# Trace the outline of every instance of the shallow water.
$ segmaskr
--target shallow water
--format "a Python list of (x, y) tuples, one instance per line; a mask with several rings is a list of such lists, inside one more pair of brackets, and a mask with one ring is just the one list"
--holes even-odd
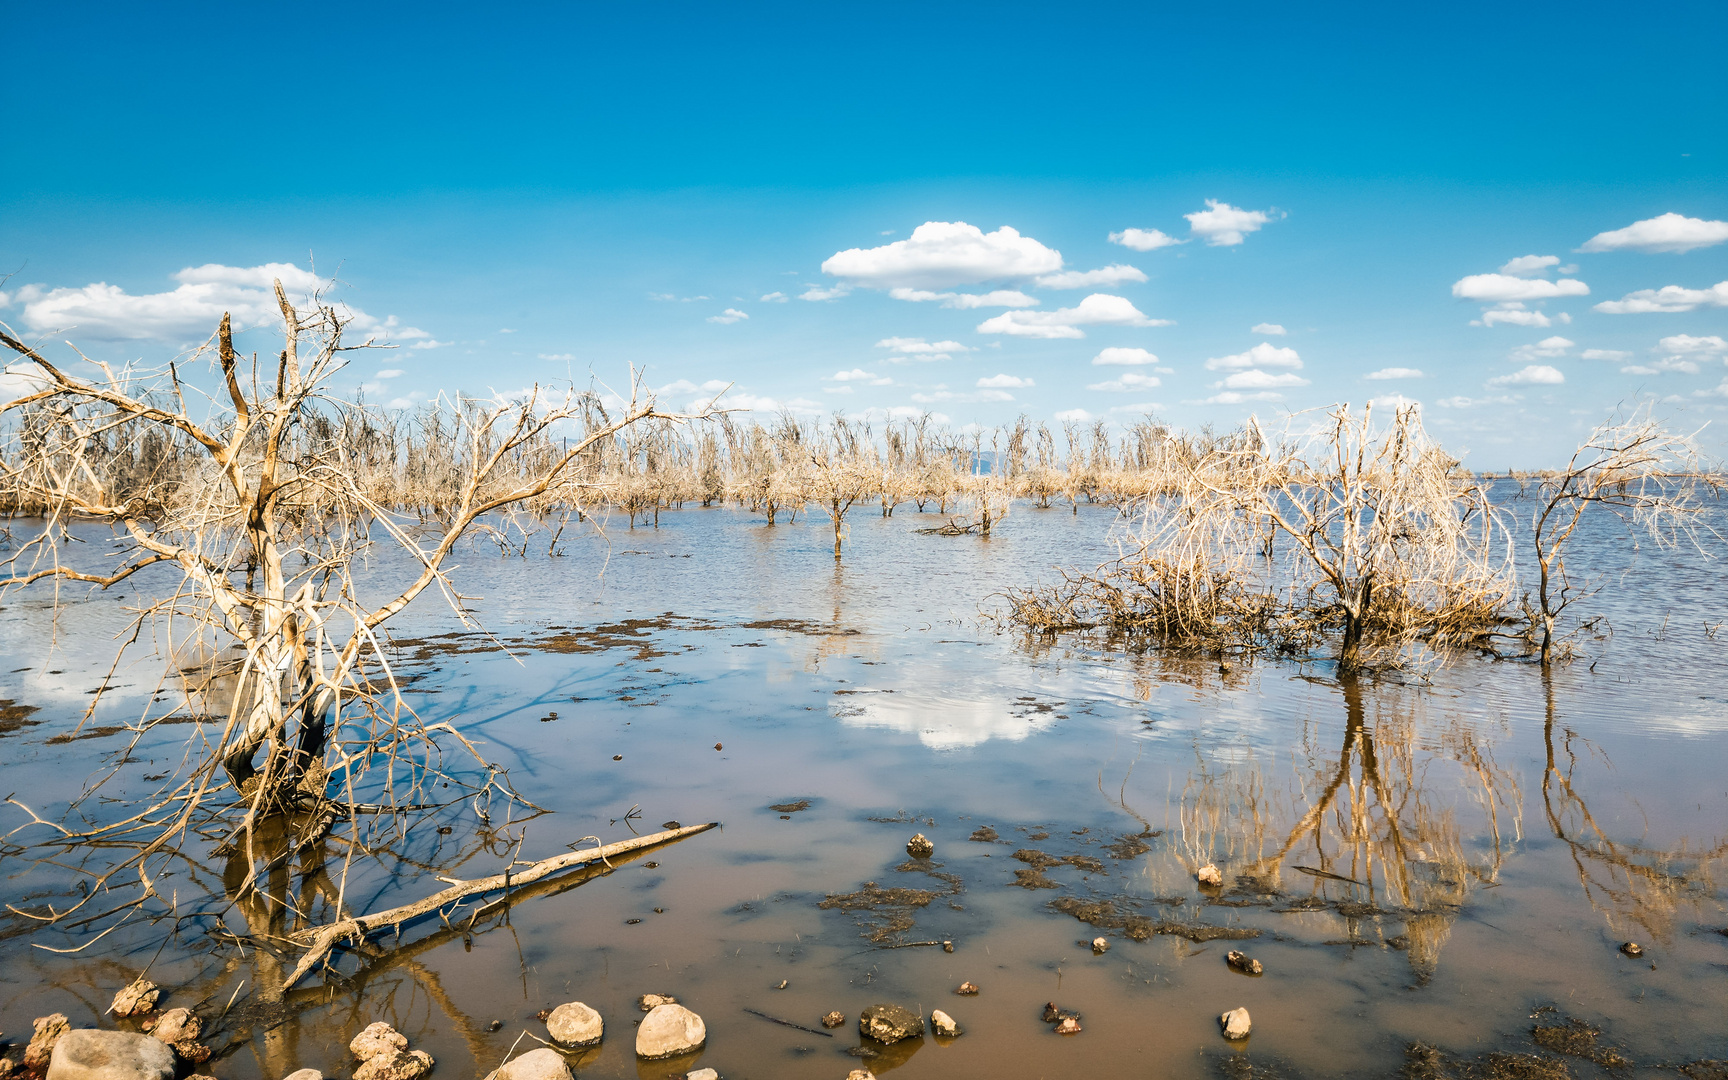
[[(571, 1056), (580, 1077), (663, 1077), (698, 1060), (637, 1064), (632, 1051), (637, 995), (671, 992), (706, 1018), (710, 1039), (698, 1062), (730, 1077), (839, 1077), (860, 1064), (897, 1077), (1197, 1076), (1223, 1069), (1314, 1076), (1392, 1076), (1415, 1041), (1462, 1053), (1528, 1049), (1538, 1007), (1583, 1019), (1641, 1067), (1728, 1055), (1728, 900), (1716, 876), (1728, 847), (1728, 685), (1722, 676), (1728, 597), (1718, 566), (1687, 550), (1638, 552), (1605, 527), (1588, 538), (1613, 633), (1546, 678), (1536, 665), (1469, 658), (1381, 679), (1339, 680), (1331, 666), (1131, 652), (1084, 640), (1032, 641), (979, 621), (993, 591), (1108, 557), (1108, 509), (1017, 510), (993, 538), (916, 536), (933, 519), (904, 507), (890, 520), (855, 510), (845, 557), (836, 565), (825, 521), (770, 528), (731, 509), (663, 513), (659, 530), (610, 525), (610, 545), (579, 543), (563, 558), (504, 559), (475, 547), (458, 576), (507, 654), (423, 604), (395, 628), (422, 716), (452, 721), (539, 808), (479, 829), (471, 809), (449, 809), (392, 856), (324, 844), (322, 873), (304, 857), (279, 875), (280, 896), (311, 899), (351, 857), (345, 902), (372, 911), (437, 891), (436, 873), (471, 877), (676, 820), (725, 826), (625, 860), (571, 889), (519, 899), (504, 918), (424, 922), (341, 968), (359, 978), (338, 988), (303, 983), (283, 1009), (262, 1007), (249, 991), (281, 962), (202, 923), (126, 925), (76, 956), (44, 952), (86, 941), (34, 933), (15, 915), (0, 926), (0, 1032), (28, 1035), (30, 1018), (58, 1009), (86, 1026), (145, 964), (178, 1004), (222, 1014), (209, 1071), (225, 1080), (274, 1079), (305, 1065), (348, 1076), (347, 1039), (369, 1020), (387, 1019), (440, 1061), (434, 1076), (481, 1075), (546, 1032), (533, 1013), (576, 998), (602, 1011), (610, 1032), (601, 1049)], [(126, 735), (66, 739), (106, 669), (123, 600), (80, 599), (51, 620), (48, 593), (13, 596), (0, 613), (0, 698), (38, 709), (0, 736), (0, 788), (52, 818)], [(966, 1032), (853, 1058), (858, 1010), (879, 1000), (950, 1012)], [(103, 794), (131, 799), (180, 759), (186, 726), (163, 726), (146, 737)], [(120, 670), (86, 736), (134, 716), (157, 675), (146, 658)], [(5, 900), (22, 905), (71, 886), (71, 875), (3, 854)], [(873, 914), (818, 904), (869, 883), (932, 892), (928, 906)], [(157, 884), (189, 912), (224, 889), (221, 859), (204, 858)], [(234, 933), (281, 932), (285, 916), (256, 895), (223, 913)], [(1038, 1017), (1047, 1000), (1082, 1014), (1083, 1033), (1058, 1037)], [(1243, 1005), (1254, 1019), (1245, 1043), (1223, 1041), (1216, 1016)], [(1251, 939), (1196, 941), (1163, 929), (1259, 931)], [(1225, 966), (1232, 947), (1265, 963), (1258, 979)], [(936, 843), (932, 861), (908, 860), (904, 844), (917, 831)], [(1224, 871), (1223, 889), (1197, 887), (1192, 872), (1209, 861)], [(1016, 850), (1072, 859), (1038, 874)], [(834, 1008), (851, 1022), (824, 1035), (817, 1020)], [(8, 831), (28, 820), (3, 806)]]

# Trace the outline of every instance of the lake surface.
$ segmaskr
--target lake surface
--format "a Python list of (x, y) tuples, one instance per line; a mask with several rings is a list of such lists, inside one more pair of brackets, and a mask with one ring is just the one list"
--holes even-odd
[[(424, 602), (393, 627), (416, 709), (457, 726), (542, 814), (494, 801), (485, 825), (465, 803), (422, 823), (392, 852), (327, 843), (276, 874), (276, 901), (307, 904), (348, 863), (345, 903), (368, 912), (437, 892), (439, 874), (469, 878), (673, 821), (724, 823), (482, 920), (427, 921), (340, 965), (354, 979), (332, 987), (309, 978), (278, 1007), (252, 994), (284, 961), (256, 943), (293, 926), (287, 912), (263, 895), (225, 902), (223, 859), (196, 851), (156, 889), (195, 920), (128, 923), (76, 955), (45, 952), (89, 941), (0, 921), (0, 1031), (21, 1044), (33, 1017), (59, 1010), (86, 1027), (140, 969), (216, 1024), (209, 1072), (224, 1080), (274, 1080), (301, 1066), (350, 1076), (347, 1040), (370, 1020), (388, 1020), (439, 1061), (433, 1077), (480, 1076), (547, 1033), (533, 1014), (571, 999), (597, 1007), (609, 1027), (601, 1048), (570, 1056), (579, 1077), (660, 1077), (707, 1065), (729, 1078), (842, 1077), (854, 1066), (897, 1077), (1393, 1076), (1418, 1041), (1458, 1055), (1532, 1051), (1532, 1028), (1578, 1018), (1639, 1069), (1728, 1055), (1728, 899), (1718, 878), (1728, 846), (1728, 599), (1721, 566), (1689, 550), (1639, 550), (1602, 522), (1579, 553), (1605, 589), (1590, 605), (1607, 617), (1575, 662), (1553, 668), (1467, 656), (1375, 678), (1340, 679), (1332, 665), (1133, 651), (1082, 638), (1032, 639), (980, 619), (996, 591), (1109, 558), (1112, 510), (1081, 509), (1017, 509), (990, 539), (915, 535), (936, 516), (855, 510), (843, 560), (834, 561), (826, 519), (774, 527), (730, 508), (663, 512), (658, 529), (609, 524), (610, 543), (578, 541), (563, 558), (505, 558), (476, 545), (456, 573), (496, 644)], [(0, 613), (0, 788), (52, 820), (129, 737), (116, 731), (156, 688), (161, 664), (139, 653), (89, 723), (77, 728), (123, 624), (126, 599), (40, 590), (9, 597)], [(672, 993), (706, 1019), (710, 1040), (698, 1058), (639, 1064), (633, 1054), (636, 997)], [(99, 820), (179, 766), (194, 725), (156, 727), (83, 812)], [(965, 1031), (959, 1039), (860, 1047), (856, 1014), (877, 1001), (951, 1013)], [(8, 850), (0, 890), (19, 907), (70, 894), (73, 874)], [(1039, 1017), (1047, 1001), (1080, 1014), (1083, 1032), (1059, 1037)], [(1226, 1043), (1216, 1017), (1244, 1005), (1254, 1018), (1249, 1040)], [(1232, 948), (1263, 962), (1259, 978), (1226, 966)], [(907, 858), (914, 832), (935, 842), (931, 860)], [(3, 832), (28, 824), (23, 811), (1, 805)], [(1193, 873), (1211, 862), (1224, 885), (1201, 888)], [(832, 1009), (850, 1022), (826, 1035), (818, 1020)], [(1574, 1076), (1601, 1068), (1571, 1056)]]

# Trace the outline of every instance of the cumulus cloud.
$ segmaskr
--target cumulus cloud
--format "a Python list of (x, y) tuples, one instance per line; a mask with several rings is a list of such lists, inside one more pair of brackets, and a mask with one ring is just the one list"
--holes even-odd
[(1672, 355), (1698, 355), (1708, 357), (1718, 356), (1728, 353), (1728, 341), (1719, 335), (1699, 336), (1680, 334), (1659, 339), (1656, 351)]
[(1159, 362), (1159, 358), (1147, 350), (1141, 348), (1121, 347), (1106, 347), (1090, 362), (1096, 366), (1131, 366), (1154, 365)]
[(1468, 275), (1452, 285), (1452, 294), (1458, 298), (1485, 302), (1528, 301), (1589, 294), (1589, 287), (1580, 280), (1563, 278), (1558, 280), (1523, 278), (1501, 273)]
[(1387, 367), (1367, 374), (1363, 377), (1372, 380), (1392, 380), (1418, 378), (1425, 377), (1423, 372), (1419, 369), (1403, 367)]
[(1370, 398), (1370, 404), (1380, 409), (1397, 409), (1412, 406), (1420, 406), (1421, 403), (1417, 400), (1409, 398), (1401, 393), (1393, 393)]
[[(10, 298), (23, 305), (22, 322), (34, 332), (76, 331), (80, 337), (103, 340), (155, 340), (180, 341), (212, 335), (224, 311), (229, 313), (238, 330), (277, 323), (282, 317), (273, 293), (273, 280), (280, 279), (292, 302), (303, 303), (311, 294), (327, 290), (332, 283), (290, 263), (270, 263), (252, 267), (235, 267), (212, 263), (180, 270), (171, 276), (180, 284), (172, 291), (136, 295), (101, 281), (78, 288), (47, 289), (39, 285), (25, 285)], [(352, 330), (400, 340), (431, 337), (426, 332), (399, 325), (394, 317), (381, 321), (349, 306)]]
[(941, 307), (959, 309), (972, 309), (988, 307), (1000, 307), (1015, 308), (1037, 306), (1038, 300), (1017, 290), (996, 290), (981, 294), (941, 292), (900, 287), (889, 290), (893, 299), (911, 302), (940, 302)]
[(971, 348), (957, 341), (947, 340), (932, 343), (918, 337), (890, 337), (878, 341), (875, 347), (888, 349), (899, 354), (926, 354), (943, 353), (948, 354), (975, 351)]
[(1618, 301), (1606, 301), (1594, 305), (1594, 310), (1608, 314), (1669, 313), (1689, 312), (1703, 306), (1728, 307), (1728, 280), (1705, 289), (1691, 289), (1673, 285), (1654, 290), (1640, 290), (1628, 294)]
[(1054, 418), (1060, 422), (1089, 423), (1096, 417), (1085, 409), (1077, 408), (1076, 409), (1062, 410), (1054, 413)]
[(1155, 388), (1161, 385), (1161, 381), (1158, 377), (1130, 371), (1124, 373), (1115, 379), (1088, 385), (1088, 390), (1107, 392), (1127, 392)]
[(1654, 375), (1670, 373), (1698, 374), (1702, 369), (1697, 362), (1683, 357), (1671, 356), (1646, 364), (1629, 365), (1621, 368), (1621, 373), (1640, 375)]
[(1128, 228), (1120, 232), (1113, 232), (1108, 235), (1109, 242), (1144, 252), (1185, 243), (1189, 240), (1174, 238), (1157, 229)]
[(1549, 267), (1559, 266), (1560, 260), (1558, 256), (1525, 255), (1511, 259), (1499, 268), (1499, 274), (1524, 277), (1542, 273)]
[(789, 299), (784, 292), (776, 291), (760, 296), (760, 302), (785, 303)]
[(1074, 307), (1047, 311), (1011, 311), (985, 321), (976, 328), (979, 333), (1050, 339), (1067, 338), (1082, 338), (1086, 335), (1078, 328), (1083, 325), (1106, 325), (1144, 327), (1170, 325), (1169, 320), (1154, 320), (1147, 317), (1125, 298), (1106, 294), (1091, 294)]
[(825, 378), (829, 381), (844, 383), (860, 383), (873, 386), (879, 386), (892, 385), (892, 378), (878, 375), (859, 368), (855, 368), (848, 371), (841, 371)]
[(710, 296), (702, 295), (680, 297), (673, 293), (660, 293), (650, 292), (648, 295), (651, 300), (662, 302), (677, 302), (686, 303), (711, 300)]
[[(1485, 310), (1481, 319), (1472, 321), (1472, 325), (1488, 327), (1500, 324), (1540, 328), (1550, 328), (1554, 323), (1544, 312), (1527, 310), (1523, 303), (1514, 301), (1504, 303), (1493, 309)], [(1570, 317), (1561, 312), (1559, 319), (1564, 322), (1570, 322)]]
[(1218, 386), (1233, 390), (1259, 390), (1310, 385), (1309, 381), (1292, 372), (1273, 373), (1255, 369), (1230, 373)]
[(1206, 199), (1207, 210), (1184, 215), (1194, 235), (1203, 239), (1210, 246), (1233, 246), (1243, 243), (1247, 234), (1255, 232), (1274, 220), (1270, 212), (1242, 209), (1214, 199)]
[(706, 321), (718, 324), (732, 324), (750, 318), (745, 312), (732, 308), (726, 308), (721, 314), (708, 317)]
[(1630, 359), (1633, 354), (1627, 351), (1599, 349), (1592, 348), (1583, 351), (1580, 356), (1586, 360), (1597, 360), (1618, 362)]
[(831, 288), (827, 288), (819, 285), (809, 285), (804, 292), (800, 294), (798, 298), (805, 301), (820, 302), (833, 301), (847, 296), (851, 291), (851, 285), (842, 283)]
[(856, 415), (861, 419), (873, 422), (912, 419), (928, 416), (933, 423), (944, 426), (951, 421), (947, 414), (935, 412), (916, 406), (893, 406), (891, 407), (873, 407), (862, 410)]
[(1651, 253), (1679, 253), (1728, 241), (1728, 222), (1685, 217), (1677, 213), (1669, 212), (1654, 218), (1643, 220), (1621, 229), (1598, 233), (1577, 250), (1584, 252), (1637, 251)]
[(1564, 356), (1569, 349), (1575, 346), (1574, 342), (1559, 336), (1551, 336), (1536, 343), (1523, 345), (1511, 351), (1507, 356), (1512, 362), (1527, 363), (1540, 359), (1551, 359)]
[(541, 353), (537, 355), (539, 359), (551, 361), (574, 361), (576, 357), (573, 353)]
[(822, 272), (856, 285), (886, 289), (896, 287), (934, 289), (999, 280), (1030, 278), (1061, 271), (1063, 261), (1060, 253), (1006, 225), (989, 234), (965, 222), (928, 221), (916, 228), (908, 239), (869, 249), (854, 248), (839, 252), (822, 263)]
[(1148, 280), (1145, 274), (1137, 268), (1127, 264), (1113, 264), (1102, 268), (1088, 271), (1066, 271), (1054, 274), (1042, 275), (1034, 279), (1034, 284), (1039, 287), (1060, 290), (1090, 287), (1114, 287), (1124, 282), (1142, 283)]
[[(767, 413), (776, 413), (784, 411), (805, 415), (819, 415), (826, 411), (826, 407), (822, 402), (799, 398), (787, 400), (744, 392), (732, 392), (713, 400), (714, 407), (724, 410), (752, 411)], [(698, 399), (686, 407), (690, 411), (696, 411), (709, 404), (708, 399)]]
[(1273, 336), (1283, 336), (1287, 334), (1286, 328), (1282, 324), (1266, 323), (1259, 323), (1250, 328), (1252, 333)]
[(1264, 391), (1252, 393), (1244, 393), (1237, 391), (1225, 391), (1199, 401), (1198, 404), (1233, 405), (1254, 401), (1275, 401), (1282, 400), (1283, 395), (1274, 391)]
[(1207, 359), (1204, 366), (1208, 370), (1237, 370), (1256, 367), (1282, 368), (1298, 370), (1303, 366), (1297, 351), (1289, 347), (1279, 347), (1262, 341), (1243, 353)]
[(930, 393), (919, 392), (911, 395), (913, 402), (930, 403), (949, 401), (965, 403), (970, 402), (981, 402), (992, 403), (1014, 401), (1013, 395), (1000, 388), (982, 388), (970, 393), (962, 394), (949, 390), (944, 386), (939, 386)]
[(1514, 385), (1551, 385), (1565, 383), (1565, 378), (1562, 372), (1550, 365), (1530, 365), (1513, 374), (1489, 379), (1487, 385), (1491, 387)]
[(1724, 378), (1716, 387), (1697, 390), (1693, 391), (1693, 397), (1728, 397), (1728, 378)]
[(1436, 404), (1446, 408), (1459, 409), (1468, 409), (1488, 405), (1516, 404), (1520, 399), (1514, 395), (1500, 395), (1478, 398), (1474, 398), (1460, 395), (1438, 400)]
[(979, 388), (1028, 388), (1036, 385), (1032, 379), (1005, 374), (996, 374), (998, 375), (978, 379), (974, 385)]

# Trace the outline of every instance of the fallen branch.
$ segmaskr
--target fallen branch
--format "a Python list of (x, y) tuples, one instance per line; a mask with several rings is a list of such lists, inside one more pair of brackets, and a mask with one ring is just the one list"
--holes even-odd
[(290, 937), (297, 943), (308, 945), (309, 951), (284, 981), (282, 989), (287, 990), (328, 955), (338, 942), (345, 939), (359, 940), (380, 929), (400, 925), (472, 895), (528, 884), (564, 870), (645, 848), (682, 839), (715, 827), (717, 821), (675, 829), (557, 856), (532, 864), (520, 872), (511, 871), (471, 881), (454, 881), (447, 889), (418, 901), (380, 912), (350, 918), (297, 932)]

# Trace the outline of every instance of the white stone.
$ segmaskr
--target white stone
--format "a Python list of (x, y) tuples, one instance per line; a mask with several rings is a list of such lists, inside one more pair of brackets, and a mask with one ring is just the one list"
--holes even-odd
[(1251, 1024), (1250, 1015), (1246, 1009), (1240, 1007), (1220, 1015), (1220, 1021), (1225, 1039), (1237, 1040), (1247, 1038), (1251, 1030)]
[(720, 1080), (718, 1072), (712, 1068), (702, 1068), (685, 1074), (684, 1080)]
[(637, 1031), (636, 1052), (639, 1057), (653, 1059), (676, 1056), (700, 1048), (706, 1041), (706, 1029), (703, 1020), (692, 1011), (679, 1004), (661, 1004), (650, 1011), (642, 1021)]
[(369, 1025), (350, 1042), (349, 1049), (354, 1056), (362, 1061), (366, 1061), (385, 1052), (407, 1050), (408, 1040), (387, 1023), (375, 1022)]
[(562, 1045), (574, 1047), (592, 1046), (600, 1042), (603, 1036), (603, 1019), (597, 1011), (581, 1002), (571, 1002), (559, 1006), (548, 1016), (546, 1023), (552, 1039)]
[(948, 1014), (941, 1010), (933, 1010), (931, 1014), (931, 1024), (933, 1032), (938, 1036), (953, 1037), (961, 1033), (957, 1023)]
[(311, 1068), (304, 1068), (289, 1074), (282, 1080), (323, 1080), (322, 1074), (319, 1070)]
[(1222, 885), (1222, 874), (1215, 865), (1209, 863), (1196, 871), (1196, 880), (1203, 885), (1216, 886)]
[(541, 1047), (513, 1059), (487, 1076), (487, 1080), (573, 1080), (572, 1074), (565, 1060), (557, 1051), (547, 1047)]
[(172, 1080), (176, 1072), (176, 1061), (173, 1051), (162, 1041), (137, 1033), (89, 1029), (73, 1029), (61, 1036), (53, 1047), (47, 1070), (47, 1080)]

